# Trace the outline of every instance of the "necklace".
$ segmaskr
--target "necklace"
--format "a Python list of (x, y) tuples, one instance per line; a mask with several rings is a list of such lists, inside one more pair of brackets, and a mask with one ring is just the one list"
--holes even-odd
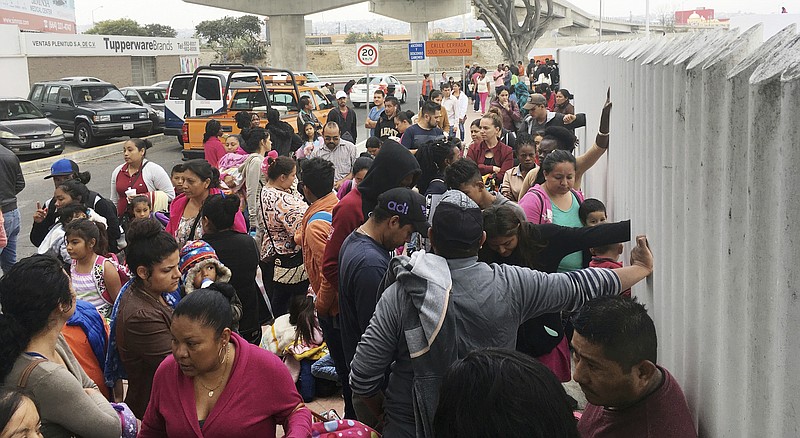
[(226, 345), (225, 350), (225, 355), (223, 361), (225, 363), (225, 367), (221, 376), (218, 384), (214, 388), (210, 388), (205, 385), (199, 378), (197, 380), (201, 385), (204, 388), (208, 391), (208, 397), (211, 398), (213, 397), (215, 392), (223, 383), (228, 366), (227, 362), (228, 352), (229, 352), (228, 345)]

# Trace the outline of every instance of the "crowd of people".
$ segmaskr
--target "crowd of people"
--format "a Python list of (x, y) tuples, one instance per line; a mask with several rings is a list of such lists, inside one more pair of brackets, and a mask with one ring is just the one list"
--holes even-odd
[[(62, 437), (275, 436), (279, 424), (287, 437), (327, 436), (452, 437), (566, 437), (697, 436), (679, 382), (657, 362), (655, 325), (643, 306), (631, 297), (630, 288), (653, 272), (653, 260), (645, 235), (634, 238), (627, 267), (620, 261), (624, 242), (631, 240), (631, 221), (609, 222), (613, 207), (583, 195), (580, 179), (610, 147), (610, 90), (593, 145), (576, 157), (574, 128), (586, 125), (585, 115), (575, 112), (569, 92), (560, 88), (556, 62), (528, 64), (499, 65), (491, 76), (476, 64), (466, 67), (463, 84), (443, 74), (436, 90), (428, 77), (417, 114), (402, 109), (397, 99), (378, 89), (364, 126), (371, 131), (363, 154), (356, 151), (356, 117), (343, 92), (324, 125), (306, 108), (298, 114), (298, 133), (268, 110), (265, 129), (257, 113), (237, 113), (238, 134), (225, 135), (216, 120), (206, 125), (205, 158), (186, 161), (168, 171), (148, 158), (149, 140), (132, 138), (123, 144), (123, 162), (110, 176), (110, 200), (87, 188), (92, 176), (67, 158), (52, 164), (53, 197), (38, 204), (29, 236), (38, 253), (16, 260), (16, 240), (20, 230), (16, 196), (25, 186), (18, 160), (0, 146), (1, 260), (4, 274), (0, 281), (0, 436)], [(340, 391), (345, 405), (342, 413), (312, 414), (305, 403)], [(589, 401), (582, 413), (560, 383), (575, 379)], [(467, 128), (471, 97), (476, 120)]]

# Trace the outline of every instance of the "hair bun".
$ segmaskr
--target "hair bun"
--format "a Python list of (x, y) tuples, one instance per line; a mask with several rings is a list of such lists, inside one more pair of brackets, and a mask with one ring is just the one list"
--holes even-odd
[(163, 231), (161, 224), (156, 219), (150, 218), (141, 218), (132, 220), (126, 233), (128, 242), (152, 238), (156, 236)]

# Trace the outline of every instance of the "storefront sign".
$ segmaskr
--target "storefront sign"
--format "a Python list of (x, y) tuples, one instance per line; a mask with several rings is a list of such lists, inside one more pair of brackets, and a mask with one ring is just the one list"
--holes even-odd
[(35, 34), (27, 33), (22, 35), (25, 41), (25, 51), (28, 56), (117, 56), (121, 55), (138, 56), (162, 56), (169, 55), (176, 56), (199, 55), (199, 43), (198, 39), (182, 38), (167, 38), (122, 36), (86, 35)]

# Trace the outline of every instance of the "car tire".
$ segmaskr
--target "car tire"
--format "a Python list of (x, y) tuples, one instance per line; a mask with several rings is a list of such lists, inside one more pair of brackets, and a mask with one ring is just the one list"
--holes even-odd
[(181, 136), (176, 136), (178, 142), (183, 148), (184, 143), (182, 134)]
[(73, 136), (75, 141), (79, 147), (83, 148), (90, 147), (94, 145), (96, 140), (93, 134), (90, 126), (85, 122), (79, 122), (76, 126)]
[(353, 106), (354, 104), (355, 108), (359, 108), (361, 107), (361, 103), (355, 102), (353, 102)]
[(398, 101), (401, 103), (405, 103), (407, 95), (405, 89), (402, 94), (401, 99)]

